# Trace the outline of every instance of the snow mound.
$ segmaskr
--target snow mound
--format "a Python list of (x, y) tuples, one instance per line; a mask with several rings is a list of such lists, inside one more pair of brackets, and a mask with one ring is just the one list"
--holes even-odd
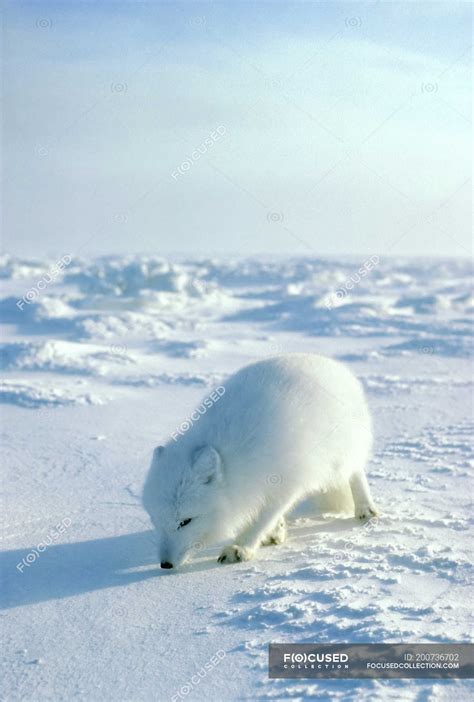
[(0, 402), (17, 405), (21, 407), (33, 408), (74, 405), (99, 405), (104, 402), (100, 397), (93, 393), (84, 393), (77, 389), (70, 387), (66, 388), (50, 387), (37, 382), (33, 384), (22, 380), (4, 380), (0, 382)]
[(22, 325), (26, 323), (31, 324), (35, 324), (41, 327), (49, 329), (53, 327), (59, 328), (72, 327), (72, 321), (77, 313), (69, 303), (68, 299), (62, 296), (54, 296), (46, 294), (31, 302), (22, 302), (21, 298), (9, 297), (5, 298), (0, 301), (0, 313), (3, 321), (14, 324)]
[(100, 313), (87, 315), (77, 321), (76, 327), (79, 337), (101, 340), (127, 339), (136, 338), (140, 339), (147, 338), (155, 339), (166, 337), (169, 333), (171, 327), (169, 323), (163, 321), (159, 316), (141, 312), (124, 312), (120, 314)]
[(223, 374), (213, 373), (192, 373), (187, 372), (183, 373), (166, 373), (156, 374), (138, 375), (126, 377), (121, 377), (115, 381), (120, 385), (135, 387), (147, 387), (151, 388), (163, 385), (175, 385), (188, 386), (211, 387), (221, 383), (225, 377)]
[(2, 365), (5, 369), (9, 369), (79, 374), (106, 375), (112, 367), (119, 365), (129, 365), (137, 362), (129, 352), (122, 348), (113, 346), (108, 348), (65, 341), (48, 341), (46, 342), (26, 342), (3, 344), (0, 348)]
[(160, 353), (173, 357), (182, 358), (196, 358), (206, 356), (211, 343), (201, 340), (189, 341), (157, 340), (153, 345), (153, 350)]
[(121, 297), (133, 297), (138, 295), (144, 290), (151, 290), (167, 292), (186, 292), (192, 295), (199, 295), (203, 294), (203, 288), (198, 279), (181, 266), (169, 263), (163, 259), (144, 257), (138, 259), (129, 257), (124, 258), (108, 257), (88, 265), (84, 265), (80, 271), (68, 273), (67, 282), (77, 284), (82, 292), (89, 294), (96, 294)]

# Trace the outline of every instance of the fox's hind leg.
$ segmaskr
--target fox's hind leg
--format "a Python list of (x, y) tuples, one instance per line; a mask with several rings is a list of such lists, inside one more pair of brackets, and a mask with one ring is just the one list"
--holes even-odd
[(355, 507), (355, 517), (362, 520), (369, 519), (378, 516), (379, 513), (372, 498), (368, 482), (364, 471), (360, 470), (353, 474), (353, 475), (350, 479), (350, 485)]
[(277, 545), (282, 544), (286, 539), (287, 533), (285, 517), (281, 517), (277, 522), (273, 529), (267, 534), (261, 542), (261, 546)]

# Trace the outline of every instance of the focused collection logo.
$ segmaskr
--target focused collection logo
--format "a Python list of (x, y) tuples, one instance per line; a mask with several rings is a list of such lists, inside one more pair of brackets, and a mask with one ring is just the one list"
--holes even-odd
[(308, 668), (312, 669), (316, 668), (320, 669), (339, 668), (337, 669), (349, 668), (348, 662), (349, 658), (348, 654), (344, 653), (325, 653), (313, 652), (309, 653), (297, 652), (283, 654), (283, 666), (285, 669), (292, 668)]
[(418, 678), (453, 678), (465, 679), (474, 677), (474, 644), (402, 644), (277, 644), (269, 643), (269, 679), (309, 679)]

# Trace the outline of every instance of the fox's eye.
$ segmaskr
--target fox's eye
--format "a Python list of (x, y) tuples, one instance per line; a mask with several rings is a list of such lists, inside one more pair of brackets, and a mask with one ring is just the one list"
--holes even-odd
[(178, 529), (183, 527), (187, 525), (191, 522), (191, 518), (187, 518), (179, 523)]

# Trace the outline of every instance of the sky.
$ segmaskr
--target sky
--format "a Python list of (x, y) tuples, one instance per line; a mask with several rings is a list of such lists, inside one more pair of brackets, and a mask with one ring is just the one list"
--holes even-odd
[(138, 2), (109, 1), (15, 2), (3, 4), (3, 251), (21, 256), (129, 253), (248, 256), (256, 253), (297, 256), (394, 255), (467, 256), (471, 254), (471, 2), (305, 2)]

